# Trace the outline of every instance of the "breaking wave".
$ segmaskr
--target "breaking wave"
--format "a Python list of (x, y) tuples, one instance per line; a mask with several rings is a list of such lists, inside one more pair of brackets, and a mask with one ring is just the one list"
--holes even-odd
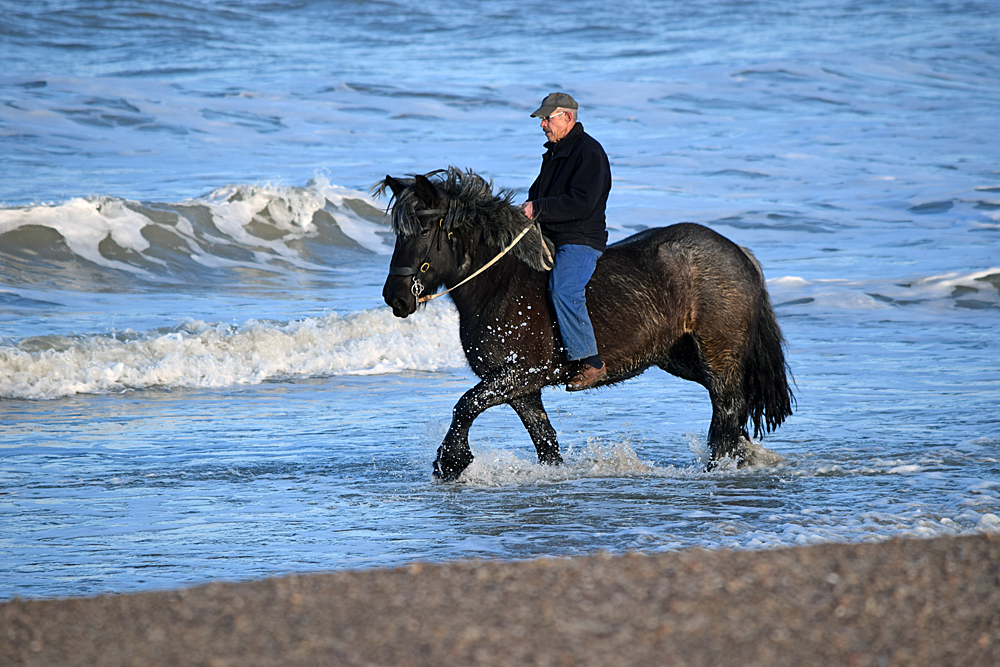
[(112, 281), (193, 282), (212, 275), (253, 272), (272, 274), (307, 271), (324, 272), (336, 265), (336, 253), (345, 251), (382, 254), (391, 252), (391, 231), (382, 223), (383, 213), (365, 193), (332, 185), (319, 175), (303, 187), (260, 185), (233, 185), (220, 188), (203, 197), (174, 203), (134, 201), (110, 196), (75, 198), (62, 203), (0, 208), (0, 280), (16, 285), (37, 284), (66, 287)]

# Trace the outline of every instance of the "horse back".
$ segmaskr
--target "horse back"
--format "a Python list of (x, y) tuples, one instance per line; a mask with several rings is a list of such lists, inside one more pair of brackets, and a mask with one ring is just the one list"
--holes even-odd
[(641, 284), (645, 290), (660, 291), (665, 287), (675, 292), (696, 289), (717, 297), (719, 289), (726, 292), (751, 286), (756, 290), (764, 288), (763, 274), (757, 261), (749, 250), (740, 246), (709, 228), (693, 223), (680, 223), (666, 227), (647, 229), (610, 246), (602, 257), (595, 272), (596, 281), (617, 292), (613, 286), (627, 276), (633, 280), (633, 288)]
[(610, 246), (601, 258), (588, 288), (588, 303), (598, 340), (615, 358), (633, 360), (625, 371), (630, 372), (659, 363), (689, 334), (703, 343), (730, 335), (734, 329), (745, 331), (753, 326), (765, 288), (759, 265), (748, 251), (707, 227), (692, 223), (682, 223), (667, 227), (647, 229)]

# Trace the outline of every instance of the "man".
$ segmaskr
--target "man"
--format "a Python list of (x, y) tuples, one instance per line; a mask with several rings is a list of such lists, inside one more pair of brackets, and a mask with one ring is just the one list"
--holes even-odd
[(540, 107), (531, 116), (541, 118), (541, 128), (548, 139), (539, 175), (529, 189), (528, 200), (522, 207), (526, 216), (539, 222), (543, 231), (555, 244), (556, 252), (549, 282), (550, 291), (568, 359), (580, 362), (578, 371), (566, 386), (570, 392), (588, 389), (607, 377), (606, 367), (600, 357), (586, 303), (586, 287), (595, 269), (597, 260), (606, 248), (607, 238), (605, 210), (611, 186), (610, 163), (601, 145), (585, 132), (578, 118), (578, 104), (570, 95), (556, 92), (545, 97)]

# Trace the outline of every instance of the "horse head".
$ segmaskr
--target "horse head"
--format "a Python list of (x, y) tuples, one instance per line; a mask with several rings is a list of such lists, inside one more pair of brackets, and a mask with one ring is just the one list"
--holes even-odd
[(389, 271), (383, 290), (383, 299), (392, 308), (395, 316), (405, 318), (416, 310), (421, 295), (436, 289), (456, 271), (456, 240), (453, 231), (446, 228), (445, 222), (450, 198), (428, 176), (417, 175), (409, 179), (397, 179), (387, 175), (385, 180), (375, 186), (381, 191), (388, 187), (392, 193), (391, 219), (396, 240)]
[[(384, 299), (397, 317), (406, 317), (415, 311), (422, 294), (429, 294), (442, 285), (452, 285), (477, 267), (472, 267), (474, 253), (492, 253), (509, 245), (531, 223), (512, 202), (514, 192), (507, 190), (493, 193), (493, 183), (472, 172), (451, 167), (426, 174), (399, 179), (388, 176), (371, 189), (381, 196), (388, 190), (392, 192), (390, 204), (392, 228), (396, 235), (396, 242), (383, 292)], [(528, 233), (512, 250), (512, 255), (535, 270), (549, 270), (545, 259), (552, 245), (538, 233)]]

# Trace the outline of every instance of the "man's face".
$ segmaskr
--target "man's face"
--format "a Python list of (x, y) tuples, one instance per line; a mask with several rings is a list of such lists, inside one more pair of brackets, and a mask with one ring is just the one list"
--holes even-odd
[(558, 109), (548, 116), (541, 119), (541, 127), (546, 136), (549, 141), (554, 143), (559, 141), (569, 133), (575, 123), (570, 113), (562, 109)]

